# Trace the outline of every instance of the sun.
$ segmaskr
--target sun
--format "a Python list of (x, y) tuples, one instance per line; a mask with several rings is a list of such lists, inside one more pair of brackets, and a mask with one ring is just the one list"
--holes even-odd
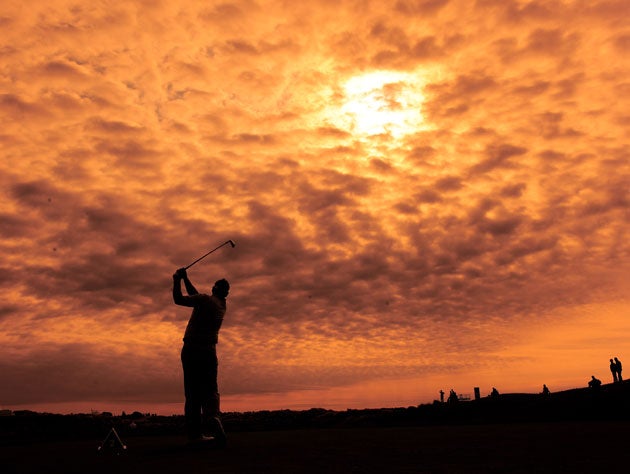
[(352, 77), (345, 82), (342, 87), (343, 95), (342, 102), (337, 115), (333, 120), (334, 125), (350, 131), (354, 136), (365, 137), (377, 135), (388, 135), (395, 140), (425, 127), (422, 111), (422, 105), (424, 101), (421, 78), (418, 74), (393, 71), (374, 71)]

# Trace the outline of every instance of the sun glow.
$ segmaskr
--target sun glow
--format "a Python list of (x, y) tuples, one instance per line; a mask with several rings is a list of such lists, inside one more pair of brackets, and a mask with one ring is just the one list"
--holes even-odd
[(336, 126), (348, 130), (355, 136), (366, 137), (385, 134), (397, 139), (421, 129), (426, 128), (421, 111), (423, 100), (421, 77), (417, 74), (391, 71), (374, 71), (350, 78), (343, 86), (343, 101), (333, 121)]

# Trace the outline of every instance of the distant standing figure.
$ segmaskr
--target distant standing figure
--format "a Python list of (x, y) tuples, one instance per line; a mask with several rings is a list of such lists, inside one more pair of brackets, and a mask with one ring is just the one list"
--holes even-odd
[(622, 374), (622, 364), (620, 360), (616, 357), (614, 358), (615, 366), (616, 378), (618, 382), (622, 382), (623, 381)]
[(442, 390), (440, 390), (440, 399), (441, 403), (444, 403), (444, 396), (445, 392)]
[(612, 374), (613, 378), (613, 383), (615, 383), (618, 381), (617, 376), (617, 367), (615, 362), (611, 357), (610, 362), (610, 370)]
[(602, 382), (593, 375), (592, 374), (592, 379), (589, 381), (588, 385), (590, 388), (597, 389), (601, 386)]
[[(193, 308), (183, 339), (184, 343), (181, 353), (181, 358), (184, 376), (185, 406), (185, 422), (189, 441), (194, 443), (211, 440), (203, 435), (203, 428), (209, 426), (215, 440), (223, 446), (226, 442), (226, 435), (219, 417), (220, 411), (220, 401), (217, 382), (218, 362), (216, 348), (219, 333), (226, 310), (226, 298), (229, 292), (229, 284), (226, 279), (217, 280), (214, 284), (211, 295), (199, 293), (189, 280), (184, 268), (177, 270), (173, 276), (173, 297), (175, 304)], [(183, 279), (188, 295), (182, 296), (181, 285)]]
[(448, 403), (456, 403), (459, 401), (458, 397), (456, 393), (452, 388), (450, 391), (450, 393), (448, 399)]
[(550, 391), (546, 385), (547, 384), (543, 384), (543, 388), (542, 393), (545, 397), (546, 396), (550, 394)]

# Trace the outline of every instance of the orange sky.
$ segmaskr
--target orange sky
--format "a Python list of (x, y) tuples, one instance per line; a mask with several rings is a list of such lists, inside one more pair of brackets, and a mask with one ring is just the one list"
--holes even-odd
[(586, 1), (430, 0), (366, 1), (56, 1), (7, 1), (0, 11), (0, 240), (2, 300), (0, 304), (0, 408), (27, 408), (51, 411), (122, 410), (182, 413), (183, 397), (179, 351), (189, 311), (171, 303), (171, 273), (228, 239), (236, 240), (236, 249), (223, 248), (190, 270), (191, 279), (202, 292), (223, 276), (233, 284), (218, 347), (223, 411), (322, 407), (335, 409), (416, 405), (433, 401), (441, 388), (470, 394), (477, 385), (485, 396), (490, 390), (538, 392), (545, 382), (552, 391), (585, 385), (591, 374), (609, 382), (608, 358), (630, 359), (629, 243), (630, 41), (626, 0)]

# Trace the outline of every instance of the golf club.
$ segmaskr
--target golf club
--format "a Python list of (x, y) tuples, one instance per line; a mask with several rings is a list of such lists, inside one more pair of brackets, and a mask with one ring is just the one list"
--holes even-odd
[(229, 240), (210, 251), (205, 254), (185, 267), (184, 267), (186, 270), (215, 251), (224, 246), (228, 244), (230, 244), (233, 249), (235, 246), (235, 244), (233, 240)]

